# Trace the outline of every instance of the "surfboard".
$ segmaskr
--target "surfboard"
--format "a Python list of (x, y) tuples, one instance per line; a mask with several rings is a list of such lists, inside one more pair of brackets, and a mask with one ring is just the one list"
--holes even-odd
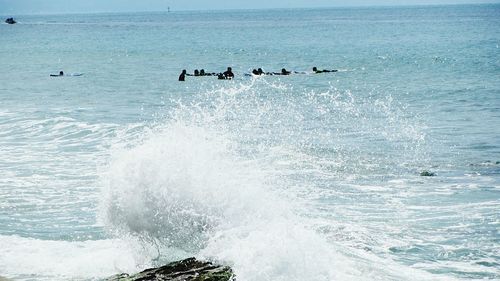
[(50, 77), (56, 77), (71, 76), (75, 77), (78, 76), (83, 76), (83, 73), (71, 73), (69, 74), (60, 75), (58, 74), (50, 74)]

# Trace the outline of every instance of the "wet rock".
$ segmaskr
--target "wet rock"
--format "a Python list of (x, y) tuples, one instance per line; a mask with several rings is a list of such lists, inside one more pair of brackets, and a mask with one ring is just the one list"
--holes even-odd
[(420, 176), (429, 176), (427, 177), (432, 176), (436, 176), (436, 174), (432, 172), (428, 171), (422, 171), (420, 174)]
[(170, 263), (164, 266), (156, 268), (147, 269), (139, 273), (131, 275), (124, 273), (113, 276), (104, 280), (107, 281), (168, 281), (230, 281), (235, 280), (234, 275), (230, 267), (227, 266), (215, 265), (210, 262), (199, 261), (194, 258), (189, 258), (184, 260)]

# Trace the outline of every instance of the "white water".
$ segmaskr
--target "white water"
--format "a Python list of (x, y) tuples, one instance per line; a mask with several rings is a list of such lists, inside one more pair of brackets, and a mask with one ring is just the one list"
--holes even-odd
[[(0, 236), (0, 275), (23, 280), (84, 280), (102, 278), (121, 272), (134, 272), (169, 261), (191, 256), (212, 260), (232, 266), (239, 280), (454, 280), (451, 276), (434, 275), (421, 269), (464, 268), (474, 272), (477, 268), (470, 263), (454, 261), (434, 267), (433, 261), (423, 261), (410, 266), (403, 263), (387, 249), (405, 249), (409, 243), (422, 244), (445, 237), (427, 230), (421, 239), (414, 234), (413, 204), (406, 206), (405, 200), (419, 199), (423, 195), (449, 193), (455, 187), (427, 181), (430, 187), (419, 185), (422, 180), (407, 173), (427, 164), (424, 129), (418, 120), (407, 120), (401, 107), (389, 98), (362, 98), (331, 88), (323, 92), (297, 92), (282, 84), (256, 80), (241, 84), (236, 83), (200, 93), (188, 102), (182, 101), (151, 124), (109, 125), (93, 129), (104, 139), (93, 156), (102, 164), (98, 166), (98, 192), (87, 196), (84, 190), (72, 199), (76, 202), (98, 198), (98, 224), (88, 227), (102, 229), (112, 238), (91, 237), (77, 241), (25, 238), (18, 236)], [(72, 156), (91, 162), (85, 152), (78, 150), (56, 162), (71, 171)], [(73, 133), (73, 119), (57, 119), (54, 130)], [(455, 210), (441, 209), (440, 214), (459, 212), (467, 207), (460, 206)], [(495, 207), (495, 201), (484, 205), (485, 213)], [(59, 196), (55, 206), (62, 206), (67, 197)], [(484, 266), (482, 270), (493, 275), (497, 269)], [(40, 155), (33, 153), (40, 160), (47, 156), (43, 149)], [(46, 200), (50, 201), (52, 193), (46, 191)], [(26, 198), (10, 197), (9, 202)], [(432, 213), (437, 207), (432, 205), (427, 211)], [(37, 235), (44, 236), (43, 227)], [(362, 145), (354, 145), (361, 139)]]
[[(260, 118), (244, 124), (244, 130), (261, 128), (276, 115), (275, 108), (269, 108), (254, 92), (253, 82), (250, 86), (246, 85), (209, 92), (206, 97), (219, 96), (211, 105), (179, 106), (167, 122), (156, 127), (142, 138), (136, 146), (120, 148), (113, 152), (103, 206), (105, 223), (117, 234), (123, 233), (132, 234), (157, 244), (162, 255), (169, 257), (170, 248), (181, 249), (189, 254), (218, 261), (233, 266), (239, 280), (422, 280), (436, 280), (419, 271), (398, 265), (389, 259), (381, 259), (370, 253), (329, 241), (314, 227), (314, 220), (301, 215), (307, 207), (305, 201), (298, 194), (311, 191), (309, 186), (289, 188), (284, 177), (297, 171), (290, 170), (289, 165), (283, 165), (283, 155), (288, 153), (288, 162), (303, 162), (303, 154), (290, 151), (281, 145), (265, 147), (265, 143), (258, 145), (256, 151), (243, 146), (248, 145), (234, 126), (232, 116), (242, 116), (251, 112)], [(295, 109), (285, 105), (279, 114), (292, 117)], [(241, 152), (250, 149), (254, 154)]]

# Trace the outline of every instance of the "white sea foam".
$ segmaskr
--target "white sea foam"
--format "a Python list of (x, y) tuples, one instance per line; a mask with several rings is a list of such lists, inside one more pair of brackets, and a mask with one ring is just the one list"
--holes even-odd
[(291, 210), (292, 204), (279, 197), (273, 188), (266, 185), (266, 178), (251, 161), (245, 161), (232, 154), (230, 142), (220, 136), (203, 128), (190, 127), (176, 123), (166, 127), (140, 145), (118, 155), (111, 165), (109, 187), (105, 204), (107, 225), (121, 233), (132, 233), (149, 241), (156, 240), (168, 247), (180, 248), (192, 254), (215, 259), (232, 265), (241, 280), (303, 280), (308, 278), (316, 280), (346, 280), (351, 279), (372, 280), (372, 276), (386, 276), (369, 267), (362, 269), (307, 225), (306, 221)]
[(0, 236), (0, 246), (2, 253), (0, 257), (0, 275), (18, 280), (83, 280), (93, 278), (104, 278), (119, 272), (133, 272), (150, 264), (150, 259), (143, 259), (147, 256), (143, 247), (128, 241), (112, 239), (108, 240), (86, 241), (77, 242), (41, 240), (16, 236)]
[[(1, 255), (3, 263), (0, 274), (24, 280), (36, 275), (37, 279), (60, 280), (99, 278), (124, 271), (132, 272), (169, 261), (192, 255), (231, 265), (241, 281), (266, 280), (435, 280), (452, 278), (435, 276), (400, 263), (387, 250), (412, 251), (407, 240), (414, 236), (400, 237), (406, 223), (411, 222), (412, 210), (402, 202), (406, 197), (417, 196), (421, 191), (408, 188), (410, 179), (388, 181), (386, 185), (359, 182), (355, 179), (368, 171), (377, 174), (386, 171), (373, 163), (392, 163), (393, 159), (383, 154), (373, 154), (376, 160), (364, 161), (363, 152), (340, 144), (330, 147), (331, 142), (349, 134), (360, 134), (396, 143), (395, 147), (404, 149), (412, 156), (422, 139), (417, 127), (404, 121), (390, 99), (377, 100), (374, 107), (368, 105), (371, 101), (358, 100), (350, 92), (342, 93), (334, 89), (320, 93), (310, 92), (297, 99), (284, 84), (267, 82), (260, 79), (247, 84), (208, 91), (191, 103), (181, 103), (166, 118), (153, 125), (135, 124), (125, 126), (115, 133), (109, 164), (102, 170), (103, 188), (99, 217), (104, 226), (115, 239), (77, 242), (42, 240), (5, 236), (1, 239), (8, 254)], [(108, 130), (77, 123), (72, 118), (57, 118), (44, 121), (50, 125), (59, 141), (82, 128), (92, 131), (88, 136), (109, 134)], [(360, 124), (355, 128), (343, 127), (350, 120), (366, 120), (369, 116), (378, 116), (373, 124)], [(262, 99), (260, 89), (270, 89), (277, 97)], [(320, 125), (308, 130), (306, 124), (311, 116)], [(43, 202), (30, 194), (27, 204)], [(401, 129), (382, 128), (386, 121)], [(386, 219), (398, 211), (400, 221)], [(29, 268), (22, 260), (22, 255), (35, 265)], [(416, 144), (407, 148), (397, 143), (401, 141)], [(325, 128), (337, 128), (336, 134), (330, 134)], [(336, 115), (340, 121), (332, 121), (328, 114)], [(90, 265), (92, 269), (76, 267), (82, 264)], [(56, 231), (45, 235), (58, 237)], [(321, 200), (329, 202), (325, 205), (317, 204)], [(402, 191), (397, 198), (392, 194)], [(99, 233), (93, 224), (93, 233)], [(26, 128), (33, 126), (27, 121)]]
[[(338, 244), (319, 233), (314, 226), (313, 221), (301, 215), (303, 206), (297, 193), (302, 189), (289, 186), (279, 178), (293, 172), (288, 165), (283, 165), (283, 153), (295, 160), (288, 160), (296, 165), (304, 161), (304, 155), (286, 151), (281, 146), (269, 147), (258, 146), (255, 154), (243, 153), (241, 134), (247, 126), (258, 127), (269, 121), (275, 108), (269, 108), (252, 93), (255, 89), (252, 84), (219, 90), (210, 94), (220, 96), (212, 104), (181, 105), (168, 121), (150, 131), (134, 146), (115, 148), (106, 179), (102, 212), (103, 221), (115, 235), (133, 235), (147, 241), (158, 243), (162, 255), (168, 256), (171, 248), (181, 249), (188, 254), (216, 260), (231, 265), (240, 280), (421, 280), (429, 279), (427, 274), (399, 265), (388, 259), (382, 260), (370, 253)], [(250, 113), (248, 106), (253, 104), (253, 115), (259, 117), (251, 123), (242, 124), (240, 131), (231, 125), (232, 116)], [(241, 94), (245, 94), (245, 100), (240, 100)]]

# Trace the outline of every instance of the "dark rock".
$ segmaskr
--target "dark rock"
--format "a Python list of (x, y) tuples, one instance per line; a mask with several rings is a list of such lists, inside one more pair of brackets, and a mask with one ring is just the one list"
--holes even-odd
[(7, 18), (5, 21), (6, 23), (10, 24), (14, 24), (17, 22), (12, 18)]
[(170, 263), (166, 265), (156, 268), (147, 269), (139, 273), (131, 275), (124, 273), (113, 276), (104, 281), (228, 281), (235, 280), (234, 275), (230, 267), (226, 266), (215, 265), (210, 262), (199, 261), (194, 258), (189, 258), (184, 260)]
[(420, 176), (436, 176), (436, 174), (432, 172), (428, 171), (422, 171), (420, 174)]

